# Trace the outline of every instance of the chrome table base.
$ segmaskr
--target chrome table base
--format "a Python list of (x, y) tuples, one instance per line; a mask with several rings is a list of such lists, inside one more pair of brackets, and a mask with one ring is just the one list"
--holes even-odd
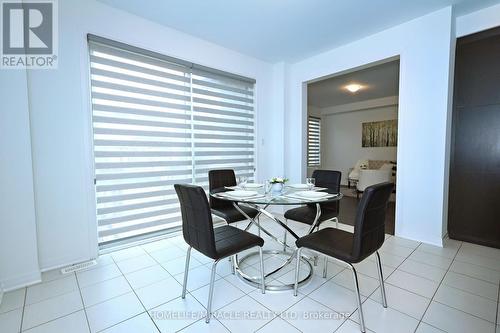
[[(250, 221), (245, 230), (249, 229), (251, 225), (256, 225), (259, 236), (261, 231), (277, 243), (283, 245), (283, 250), (264, 250), (263, 254), (282, 255), (287, 256), (287, 259), (278, 267), (265, 275), (265, 277), (271, 276), (282, 269), (287, 265), (291, 263), (296, 256), (296, 250), (286, 243), (276, 237), (270, 232), (261, 226), (259, 218), (260, 214), (266, 216), (279, 225), (296, 240), (300, 237), (294, 231), (289, 228), (288, 224), (283, 222), (265, 209), (269, 206), (261, 207), (255, 204), (244, 203), (249, 207), (256, 209), (260, 212), (255, 219), (250, 217), (239, 207), (237, 203), (233, 203), (234, 207)], [(250, 276), (243, 271), (242, 265), (249, 259), (259, 254), (257, 251), (244, 256), (239, 260), (236, 258), (233, 262), (235, 272), (243, 281), (255, 287), (259, 287), (261, 279), (255, 276)], [(301, 261), (306, 264), (308, 275), (297, 283), (300, 285), (304, 284), (310, 280), (313, 273), (313, 267), (306, 256), (301, 256)], [(271, 291), (277, 291), (290, 290), (294, 289), (294, 283), (289, 284), (271, 285), (266, 284), (265, 289)], [(316, 204), (317, 208), (315, 221), (310, 228), (308, 233), (312, 232), (319, 224), (319, 218), (321, 214), (320, 204)], [(294, 250), (292, 252), (286, 251), (288, 249)], [(316, 261), (318, 258), (312, 258)]]
[[(261, 284), (260, 276), (251, 276), (245, 273), (241, 266), (245, 265), (245, 262), (254, 257), (259, 255), (259, 252), (253, 252), (248, 254), (247, 254), (240, 259), (234, 264), (236, 273), (239, 278), (246, 283), (256, 288), (260, 288)], [(263, 254), (280, 255), (285, 255), (289, 258), (283, 261), (285, 263), (278, 268), (269, 273), (265, 274), (266, 277), (270, 276), (280, 270), (292, 261), (295, 257), (295, 251), (291, 253), (280, 250), (263, 250)], [(295, 287), (293, 283), (287, 284), (272, 284), (266, 283), (264, 288), (268, 291), (278, 291), (291, 290)], [(302, 256), (301, 259), (302, 263), (306, 264), (308, 272), (306, 276), (297, 283), (300, 285), (305, 284), (311, 279), (313, 272), (312, 270), (313, 268), (311, 264), (306, 257)]]

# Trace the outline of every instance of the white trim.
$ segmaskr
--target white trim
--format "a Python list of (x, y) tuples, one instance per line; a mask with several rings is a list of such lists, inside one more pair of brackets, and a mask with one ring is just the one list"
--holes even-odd
[(391, 96), (358, 102), (345, 104), (328, 107), (321, 108), (321, 115), (326, 116), (334, 114), (365, 110), (389, 106), (397, 106), (399, 102), (398, 96)]

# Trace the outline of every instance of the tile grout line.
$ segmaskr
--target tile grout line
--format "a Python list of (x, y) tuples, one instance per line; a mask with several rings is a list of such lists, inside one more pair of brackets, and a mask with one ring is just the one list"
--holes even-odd
[[(485, 279), (474, 276), (459, 272), (454, 271), (450, 269), (449, 272), (450, 272), (464, 276), (470, 278), (478, 280), (482, 282), (484, 282), (495, 285), (496, 284), (490, 281), (486, 280)], [(481, 267), (473, 264), (469, 264), (477, 267)], [(468, 264), (470, 263), (465, 263)], [(453, 265), (453, 262), (452, 263)]]
[(474, 314), (469, 313), (463, 310), (450, 305), (444, 303), (436, 300), (432, 300), (435, 302), (445, 306), (451, 308), (468, 315), (474, 317), (475, 317), (483, 321), (494, 324), (495, 323), (488, 320), (478, 316)]
[[(131, 317), (117, 323), (113, 325), (102, 330), (100, 331), (102, 331), (111, 327), (115, 326), (142, 314), (147, 313), (150, 319), (158, 331), (158, 332), (162, 332), (161, 331), (149, 313), (149, 312), (144, 305), (138, 296), (135, 290), (130, 283), (120, 268), (116, 263), (115, 259), (112, 255), (111, 257), (113, 261), (116, 265), (118, 269), (127, 282), (132, 291), (141, 305), (143, 307), (144, 311)], [(141, 248), (145, 252), (149, 255), (149, 253), (143, 249)], [(166, 271), (161, 265), (159, 266)], [(170, 275), (168, 271), (166, 272)]]
[[(220, 280), (214, 281), (214, 285), (218, 281), (223, 280), (231, 285), (241, 292), (243, 293), (243, 295), (224, 305), (218, 309), (213, 311), (213, 313), (247, 296), (253, 300), (258, 303), (266, 309), (272, 312), (272, 310), (267, 307), (259, 302), (259, 301), (254, 299), (250, 294), (259, 288), (255, 288), (254, 290), (246, 292), (241, 289), (237, 286), (224, 278), (227, 276), (220, 276)], [(188, 289), (188, 293), (206, 309), (206, 308)], [(216, 318), (215, 318), (224, 328), (231, 332), (229, 328)], [(181, 329), (182, 330), (193, 325), (204, 318), (196, 321)], [(258, 330), (265, 326), (275, 319), (274, 317), (273, 319), (257, 329)], [(192, 291), (196, 291), (207, 286), (208, 285), (203, 286), (198, 288)], [(210, 263), (204, 264), (200, 262), (203, 266), (210, 265)]]
[[(487, 266), (483, 264), (478, 264), (463, 260), (464, 259), (460, 260), (460, 258), (458, 259), (454, 259), (458, 262), (473, 265), (481, 268), (486, 269), (493, 271), (500, 272), (500, 269), (492, 268), (491, 266)], [(490, 258), (485, 256), (479, 255), (475, 255), (478, 257), (486, 259), (492, 259)]]
[[(25, 313), (26, 304), (28, 289), (28, 287), (25, 287), (26, 291), (25, 292), (23, 309), (22, 314), (20, 332), (24, 332), (32, 329), (60, 319), (76, 313), (80, 311), (82, 310), (80, 309), (66, 314), (49, 320), (36, 325), (25, 330), (23, 330), (24, 313)], [(28, 305), (29, 306), (43, 302), (57, 297), (66, 295), (74, 292), (77, 290), (74, 290), (67, 292), (60, 295), (50, 297), (45, 299)], [(46, 281), (45, 283), (51, 282), (57, 280), (63, 279), (63, 278), (59, 278), (54, 280)], [(79, 291), (78, 283), (78, 280), (76, 279), (76, 273), (71, 273), (75, 275), (75, 279), (77, 282), (77, 287)], [(38, 284), (43, 284), (44, 282), (42, 282)], [(85, 306), (83, 305), (83, 301), (82, 300), (82, 306)], [(64, 278), (66, 278), (70, 277), (68, 276)], [(81, 297), (81, 292), (80, 295)]]
[[(220, 309), (224, 308), (233, 303), (241, 299), (246, 296), (250, 297), (251, 299), (259, 304), (269, 311), (273, 313), (275, 313), (275, 311), (274, 311), (254, 298), (250, 295), (252, 293), (256, 291), (254, 290), (259, 290), (260, 289), (256, 288), (253, 290), (248, 292), (243, 291), (240, 289), (235, 285), (229, 281), (225, 279), (225, 277), (220, 278), (223, 279), (230, 284), (236, 288), (244, 293), (244, 295), (226, 304), (220, 308)], [(266, 323), (256, 329), (255, 331), (257, 331), (269, 324), (278, 317), (280, 315), (276, 315), (275, 317)], [(279, 313), (280, 314), (286, 311), (295, 305), (308, 295), (309, 294), (304, 294), (303, 293), (304, 297)], [(300, 332), (302, 332), (302, 331), (289, 322), (284, 319), (281, 320), (283, 320), (290, 325), (296, 329)], [(227, 327), (226, 327), (223, 323), (219, 321), (230, 333), (232, 331)], [(317, 288), (310, 292), (311, 293), (317, 289)], [(333, 311), (337, 313), (335, 310), (331, 309)], [(251, 268), (254, 265), (250, 265)], [(318, 302), (320, 304), (324, 306), (326, 305), (324, 305)], [(289, 273), (287, 272), (282, 275)], [(280, 278), (278, 276), (276, 279)], [(194, 295), (192, 297), (196, 298)], [(201, 288), (196, 289), (197, 290)], [(253, 264), (256, 265), (258, 264)], [(320, 287), (319, 285), (318, 288)]]
[[(393, 271), (393, 272), (383, 279), (384, 286), (385, 284), (387, 279), (391, 276), (397, 271), (399, 267), (401, 267), (406, 260), (410, 258), (410, 257), (422, 244), (422, 242), (420, 242), (405, 258)], [(418, 319), (389, 306), (389, 303), (386, 307), (409, 317), (418, 321), (417, 325), (414, 332), (417, 330), (421, 322), (421, 319)], [(361, 306), (369, 299), (374, 300), (370, 298), (373, 295), (380, 289), (380, 284), (375, 290), (366, 297), (365, 301), (363, 301)], [(420, 295), (400, 287), (396, 286), (393, 285), (393, 286), (412, 293), (422, 297), (427, 298), (427, 297)], [(350, 319), (354, 313), (354, 311), (349, 318)], [(377, 265), (376, 260), (373, 264)], [(408, 274), (415, 275), (410, 273), (406, 272)], [(381, 259), (381, 265), (382, 263), (382, 257)], [(388, 284), (392, 285), (391, 283)], [(422, 317), (423, 319), (423, 314)]]
[[(31, 330), (35, 328), (55, 321), (68, 316), (76, 313), (82, 310), (83, 309), (79, 309), (79, 310), (74, 311), (58, 317), (48, 320), (29, 328), (25, 330), (22, 330), (22, 326), (21, 324), (21, 333), (22, 332), (26, 332), (27, 330)], [(47, 299), (34, 303), (27, 305), (30, 306), (48, 300), (61, 296), (76, 292), (76, 290), (72, 290), (72, 291), (56, 296), (47, 298)], [(27, 286), (26, 289), (25, 300), (26, 302), (27, 292)], [(23, 314), (22, 316), (24, 320), (24, 311), (25, 305), (23, 308)], [(22, 324), (22, 320), (21, 322), (21, 323)]]
[(499, 282), (499, 286), (497, 294), (497, 307), (496, 316), (495, 325), (498, 326), (494, 329), (499, 330), (497, 329), (498, 327), (500, 318), (498, 317), (500, 312), (500, 279)]
[[(417, 330), (420, 325), (423, 321), (423, 317), (428, 310), (429, 307), (432, 302), (443, 304), (444, 303), (439, 302), (434, 299), (438, 289), (444, 285), (455, 289), (460, 290), (469, 294), (488, 299), (480, 295), (477, 295), (466, 290), (462, 290), (462, 289), (447, 285), (444, 281), (444, 276), (445, 278), (449, 271), (469, 278), (474, 279), (492, 284), (494, 284), (489, 281), (483, 280), (476, 277), (471, 276), (464, 274), (452, 271), (451, 268), (454, 262), (463, 262), (456, 259), (457, 256), (461, 248), (463, 243), (461, 243), (456, 252), (453, 258), (447, 258), (452, 260), (451, 262), (446, 270), (445, 274), (441, 280), (438, 284), (436, 291), (430, 300), (430, 302), (423, 314), (417, 326)], [(227, 282), (234, 286), (244, 294), (240, 297), (231, 302), (224, 305), (223, 307), (225, 307), (247, 295), (267, 309), (267, 307), (258, 301), (254, 299), (250, 295), (254, 290), (248, 292), (240, 289), (239, 287), (232, 282), (224, 278), (230, 275), (222, 276), (221, 274), (220, 279), (223, 279)], [(327, 279), (321, 284), (306, 294), (303, 294), (305, 299), (307, 297), (326, 283), (333, 279), (336, 276), (346, 270), (345, 268), (335, 274), (331, 278)], [(389, 278), (395, 271), (399, 269), (401, 265), (409, 259), (412, 253), (418, 249), (422, 243), (420, 243), (409, 255), (405, 257), (403, 261), (395, 268), (393, 272), (387, 276), (385, 280)], [(21, 321), (21, 330), (23, 323), (24, 318), (27, 296), (27, 289), (26, 287), (24, 298), (23, 308), (22, 312)], [(497, 293), (497, 311), (496, 315), (495, 324), (498, 324), (498, 303), (500, 299), (500, 287)], [(116, 265), (121, 274), (127, 281), (130, 287), (130, 284), (112, 256), (111, 255), (112, 261), (110, 264), (112, 263)], [(162, 266), (163, 265), (154, 258), (152, 259), (157, 263), (172, 277), (173, 277), (172, 273)], [(83, 303), (83, 298), (80, 287), (78, 278), (76, 277), (78, 287), (82, 301)], [(474, 315), (445, 304), (443, 305), (448, 306), (466, 314), (471, 315), (477, 317)], [(258, 329), (261, 329), (269, 324), (277, 318), (273, 318)], [(182, 249), (177, 243), (171, 243), (170, 246)], [(281, 313), (288, 310), (302, 300), (302, 299), (297, 302), (293, 304), (288, 308), (282, 311)], [(62, 318), (62, 317), (59, 317), (58, 318), (51, 320), (36, 326), (35, 327), (54, 321), (54, 320)], [(83, 307), (86, 317), (87, 321), (87, 325), (89, 326), (88, 319), (86, 311), (86, 306)], [(144, 313), (143, 311), (135, 316), (133, 316), (123, 321), (125, 321), (140, 315)], [(348, 320), (353, 320), (349, 317), (340, 325), (338, 329)], [(427, 253), (439, 257), (448, 257), (434, 254), (435, 253)], [(183, 328), (184, 329), (194, 324), (200, 320), (198, 320)], [(367, 298), (367, 299), (371, 297), (376, 291), (376, 288)], [(294, 325), (283, 319), (284, 321), (297, 329)], [(329, 307), (313, 299), (316, 302), (328, 308)], [(151, 254), (143, 249), (145, 253), (151, 257)], [(149, 267), (145, 267), (138, 270), (134, 271), (135, 272), (148, 268)], [(107, 281), (120, 277), (117, 276), (110, 279), (104, 280)], [(196, 299), (197, 298), (193, 296), (192, 292), (188, 292), (192, 297)], [(104, 282), (104, 281), (100, 281), (88, 286)], [(73, 313), (65, 315), (64, 317), (73, 314), (78, 311), (73, 312)], [(218, 322), (227, 329), (227, 327), (219, 321)], [(206, 287), (206, 285), (201, 287), (194, 290), (195, 291), (201, 288)], [(145, 307), (143, 303), (139, 300), (144, 309)], [(166, 302), (159, 305), (160, 306), (171, 301), (171, 300)], [(175, 278), (173, 279), (179, 284), (181, 284)], [(130, 289), (135, 293), (134, 287)], [(206, 264), (200, 263), (204, 266), (208, 265), (208, 263)], [(434, 327), (433, 325), (430, 325), (424, 322), (427, 325)], [(413, 292), (407, 291), (417, 295), (419, 295)], [(111, 327), (119, 324), (120, 323), (110, 326)], [(430, 265), (433, 267), (437, 267), (438, 266)], [(479, 317), (478, 317), (483, 320), (488, 321), (484, 319)], [(177, 258), (172, 258), (173, 261)], [(464, 263), (469, 264), (471, 263), (464, 262)], [(395, 309), (393, 309), (396, 311), (401, 312)], [(411, 273), (407, 274), (415, 275)], [(432, 280), (430, 280), (436, 282), (438, 281)], [(404, 290), (404, 288), (398, 287)], [(389, 252), (388, 254), (393, 254)], [(473, 266), (478, 266), (477, 264)], [(478, 267), (483, 267), (482, 265)], [(487, 266), (483, 268), (488, 268)], [(335, 312), (337, 311), (331, 309)], [(361, 273), (359, 274), (366, 275)], [(108, 265), (104, 265), (103, 267)]]
[(83, 298), (82, 292), (80, 287), (78, 278), (76, 273), (73, 273), (75, 277), (77, 285), (81, 300), (83, 309), (85, 316), (87, 324), (88, 331), (90, 332), (90, 325), (86, 309), (85, 304)]
[[(305, 294), (304, 298), (307, 297), (326, 283), (330, 281), (331, 281), (339, 286), (352, 292), (352, 290), (341, 285), (332, 280), (337, 276), (343, 272), (351, 269), (347, 268), (343, 268), (343, 269), (316, 288), (310, 292), (306, 294)], [(392, 273), (387, 276), (384, 280), (388, 278), (399, 267), (422, 243), (419, 243), (412, 251), (403, 261), (403, 262), (396, 267)], [(354, 310), (334, 332), (338, 331), (347, 320), (352, 320), (350, 319), (356, 310)], [(336, 313), (338, 313), (337, 311), (313, 298), (311, 298), (312, 300), (333, 311)], [(370, 298), (369, 297), (379, 288), (377, 288), (367, 297), (366, 298), (362, 303), (363, 303)], [(287, 310), (294, 306), (296, 304), (301, 301), (301, 300), (291, 305)], [(291, 325), (296, 328), (294, 325), (289, 322), (285, 320), (285, 321)], [(395, 309), (392, 310), (394, 310), (401, 313), (403, 313)], [(364, 275), (366, 274), (359, 273), (358, 274)], [(334, 263), (335, 262), (329, 261), (330, 262)], [(408, 316), (412, 318), (414, 317)], [(413, 319), (417, 320), (416, 318)], [(373, 263), (376, 264), (376, 262)], [(392, 253), (387, 253), (390, 254)]]
[[(337, 284), (336, 282), (332, 281), (333, 279), (347, 269), (348, 268), (344, 268), (329, 278), (323, 283), (308, 293), (300, 300), (285, 310), (286, 311), (292, 307), (297, 304), (305, 298), (309, 298), (313, 301), (319, 304), (340, 315), (342, 314), (329, 306), (309, 296), (314, 292), (320, 288), (325, 284), (331, 281), (336, 284), (340, 287), (349, 290), (349, 289)], [(349, 320), (350, 316), (345, 318), (345, 319), (342, 323), (335, 331), (336, 331), (348, 320)], [(296, 327), (291, 323), (285, 319), (282, 319), (286, 322), (298, 329), (297, 327)]]
[[(134, 288), (130, 284), (128, 280), (121, 270), (117, 265), (118, 268), (129, 285), (143, 307), (157, 329), (161, 332), (160, 328), (157, 325), (142, 302), (136, 293)], [(150, 253), (144, 249), (139, 245), (140, 248), (149, 256), (165, 271), (169, 274), (172, 279), (182, 287), (182, 284), (166, 269), (162, 266), (160, 262), (150, 255)], [(188, 294), (196, 300), (203, 307), (204, 307), (202, 303), (191, 293), (206, 286), (205, 285), (191, 291), (186, 290)], [(180, 297), (179, 296), (172, 299), (155, 306), (154, 308), (159, 307), (176, 299)], [(137, 289), (145, 288), (151, 285), (167, 279), (167, 278), (147, 285)], [(180, 329), (181, 330), (194, 324), (200, 320), (204, 320), (202, 318)], [(171, 244), (168, 246), (173, 246), (178, 249), (184, 250), (175, 244)], [(134, 316), (112, 326), (111, 327), (115, 326), (123, 322), (132, 318), (137, 317)], [(181, 257), (181, 256), (171, 259), (174, 260)], [(168, 249), (168, 248), (157, 250), (159, 251)], [(114, 258), (112, 257), (113, 261), (116, 263)], [(225, 327), (221, 322), (217, 320), (222, 325)], [(201, 262), (201, 266), (205, 266)], [(137, 315), (143, 314), (144, 312)], [(242, 297), (246, 295), (245, 293)], [(149, 268), (147, 267), (142, 269)], [(141, 269), (136, 271), (143, 270)], [(223, 277), (220, 278), (223, 279)], [(156, 251), (151, 251), (154, 252)], [(181, 274), (183, 273), (178, 273)]]
[[(481, 295), (476, 294), (470, 291), (459, 288), (448, 284), (443, 281), (440, 285), (440, 286), (443, 285), (449, 288), (451, 288), (455, 290), (458, 290), (469, 295), (475, 296), (487, 301), (496, 302), (496, 301), (490, 298), (485, 297)], [(452, 271), (451, 271), (449, 272), (456, 273)]]
[[(416, 331), (422, 322), (424, 322), (426, 325), (427, 323), (423, 321), (426, 313), (434, 300), (436, 294), (443, 283), (444, 279), (450, 270), (451, 267), (462, 246), (463, 242), (461, 242), (450, 264), (447, 269), (445, 274), (439, 283), (437, 288), (432, 297), (431, 300), (425, 310), (422, 315), (422, 318), (419, 323), (415, 331), (416, 333)], [(443, 303), (437, 302), (441, 304)], [(467, 312), (461, 311), (465, 313)]]
[(80, 311), (82, 311), (82, 309), (81, 309), (68, 313), (62, 316), (57, 317), (36, 325), (27, 329), (21, 332), (25, 332), (44, 325), (49, 323), (54, 322), (57, 320), (67, 317), (76, 313)]
[[(422, 243), (420, 243), (414, 248), (412, 252), (411, 251), (400, 264), (396, 266), (392, 272), (383, 279), (385, 285), (387, 279), (395, 273), (398, 269), (411, 255), (413, 253), (419, 248)], [(378, 289), (380, 289), (380, 284), (377, 288), (367, 296), (366, 295), (366, 299), (369, 299), (377, 290)], [(394, 286), (407, 291), (410, 292), (412, 291), (410, 291), (400, 287), (396, 286), (393, 285)], [(372, 263), (376, 265), (377, 265), (376, 261)], [(406, 272), (407, 273), (416, 276), (414, 274)], [(401, 312), (397, 310), (392, 308), (391, 309), (395, 310), (399, 312)], [(366, 275), (361, 273), (360, 273), (356, 272), (359, 274)], [(381, 259), (381, 265), (382, 263), (382, 257)], [(425, 296), (419, 295), (420, 296), (424, 297)], [(390, 282), (389, 284), (392, 285), (392, 284)], [(411, 292), (414, 293), (415, 294), (417, 293)]]
[[(224, 278), (228, 276), (219, 276), (224, 280), (232, 285), (242, 292), (244, 295), (231, 302), (224, 305), (223, 307), (225, 307), (247, 295), (251, 297), (253, 299), (250, 295), (249, 294), (253, 292), (253, 290), (247, 292), (243, 290), (239, 289), (239, 287), (230, 281), (229, 281)], [(344, 268), (336, 274), (322, 283), (313, 290), (304, 295), (304, 297), (307, 297), (324, 284), (331, 280), (336, 276), (341, 273), (346, 269)], [(448, 272), (452, 271), (450, 269), (452, 265), (455, 261), (461, 262), (460, 260), (456, 260), (456, 257), (458, 253), (462, 246), (462, 244), (460, 244), (455, 255), (447, 269), (445, 275), (445, 277)], [(411, 252), (409, 255), (404, 258), (403, 262), (396, 267), (393, 272), (386, 277), (386, 279), (390, 277), (402, 264), (408, 260), (411, 255)], [(21, 328), (24, 315), (24, 311), (26, 306), (27, 293), (27, 289), (24, 296), (23, 312), (21, 322)], [(466, 276), (473, 279), (477, 279), (477, 280), (486, 282), (491, 283), (490, 281), (486, 281), (475, 277), (469, 276), (465, 274), (454, 272), (454, 273), (461, 275)], [(154, 258), (152, 259), (161, 266), (169, 275), (173, 277), (172, 273), (162, 266), (163, 265)], [(482, 296), (471, 293), (466, 290), (461, 290), (463, 289), (452, 287), (454, 286), (449, 286), (450, 287), (463, 291), (475, 296), (482, 297)], [(438, 283), (438, 289), (443, 285), (444, 285), (448, 286), (448, 285), (443, 282), (444, 279), (440, 279), (442, 280)], [(114, 263), (118, 268), (123, 277), (125, 277), (125, 276), (114, 260), (113, 256), (112, 259), (112, 263)], [(180, 249), (183, 250), (178, 244), (174, 243), (173, 243), (169, 245)], [(259, 328), (260, 329), (271, 323), (272, 321), (276, 319), (275, 317), (268, 322)], [(498, 309), (498, 302), (500, 295), (500, 289), (499, 289), (497, 294), (497, 311)], [(437, 291), (437, 288), (436, 291), (432, 297), (431, 302), (434, 301), (438, 303), (441, 303), (439, 302), (434, 300), (435, 295)], [(282, 311), (283, 312), (292, 307), (296, 304), (302, 300), (299, 300), (299, 301), (293, 304), (288, 308), (287, 309)], [(421, 242), (412, 252), (412, 253), (423, 244)], [(376, 291), (375, 289), (367, 298), (367, 299), (371, 297)], [(78, 287), (80, 292), (80, 296), (82, 297), (81, 291), (77, 278)], [(433, 253), (429, 253), (429, 254), (440, 257), (445, 257), (443, 256), (437, 255)], [(473, 315), (459, 309), (456, 309), (467, 314), (471, 315)], [(183, 328), (184, 329), (199, 321), (199, 320)], [(145, 251), (145, 254), (147, 254), (151, 257), (152, 257), (150, 253), (147, 251)], [(263, 307), (267, 308), (266, 306), (262, 304), (258, 301), (254, 299), (257, 302), (263, 306)], [(137, 316), (141, 314), (143, 314), (143, 312), (141, 313), (126, 320), (128, 320)], [(420, 325), (423, 320), (419, 320), (419, 324), (417, 326), (417, 330), (419, 325)], [(430, 302), (425, 311), (424, 316), (427, 311), (430, 304)], [(290, 323), (285, 320), (284, 321), (286, 322), (291, 325), (291, 326), (297, 328)], [(325, 306), (327, 306), (323, 304), (313, 299), (316, 302)], [(206, 285), (196, 289), (195, 291), (206, 286)], [(139, 271), (143, 269), (146, 269), (147, 267), (136, 270)], [(193, 296), (191, 292), (188, 293), (196, 299), (197, 298)], [(345, 320), (339, 327), (340, 330), (340, 328), (345, 322)], [(496, 318), (495, 324), (496, 323), (498, 322), (498, 318)], [(203, 266), (209, 265), (201, 263), (201, 265), (205, 265)], [(95, 284), (100, 283), (104, 281), (100, 281)], [(111, 279), (107, 279), (106, 281), (113, 279), (112, 277)], [(173, 261), (177, 258), (172, 258)], [(162, 304), (168, 303), (170, 301), (163, 303)], [(145, 309), (144, 304), (141, 303)], [(135, 294), (134, 288), (131, 289), (134, 291)], [(347, 320), (353, 320), (348, 318)], [(220, 324), (225, 327), (222, 323)], [(415, 274), (409, 273), (410, 274), (414, 275)], [(127, 282), (129, 281), (125, 278)], [(406, 289), (402, 288), (400, 288), (404, 290)], [(497, 316), (498, 316), (498, 310), (497, 312)], [(87, 324), (88, 322), (88, 317), (87, 319)], [(116, 323), (115, 325), (111, 325), (113, 326), (117, 325)], [(84, 305), (84, 310), (85, 310), (85, 306)], [(390, 252), (387, 254), (391, 254)], [(432, 267), (436, 267), (438, 266), (434, 266)], [(119, 277), (115, 277), (113, 278), (117, 278)], [(412, 293), (414, 292), (408, 291)], [(176, 281), (180, 284), (177, 280)], [(85, 313), (87, 316), (86, 312), (86, 310)], [(83, 302), (83, 297), (82, 300)]]
[(25, 311), (27, 295), (28, 291), (28, 287), (23, 288), (25, 289), (23, 304), (22, 311), (21, 320), (19, 330), (19, 332), (22, 332), (23, 330), (23, 324)]
[[(346, 269), (344, 269), (338, 273), (317, 287), (317, 288), (306, 294), (303, 295), (305, 295), (304, 297), (308, 296), (309, 295), (324, 284), (325, 283), (329, 281), (334, 277), (339, 274)], [(398, 265), (394, 271), (386, 277), (388, 278), (390, 276), (410, 257), (411, 253), (403, 260), (403, 262), (399, 265)], [(245, 296), (243, 296), (235, 300), (234, 301), (224, 305), (223, 307), (224, 307), (230, 304), (243, 297)], [(454, 259), (452, 259), (452, 261), (448, 267), (445, 274), (448, 272)], [(442, 278), (438, 285), (438, 289), (443, 283), (442, 284), (443, 279)], [(229, 281), (225, 280), (227, 282), (234, 286), (240, 290), (239, 288)], [(245, 294), (250, 296), (249, 294), (254, 291), (251, 291), (246, 293), (243, 291), (241, 291)], [(420, 244), (411, 252), (413, 253), (421, 244)], [(367, 298), (368, 299), (376, 290), (370, 294)], [(272, 320), (271, 321), (265, 324), (261, 328), (269, 324)], [(260, 304), (265, 307), (265, 306), (256, 300), (254, 301), (256, 301)], [(467, 313), (458, 309), (456, 309), (462, 312)], [(433, 295), (433, 297), (431, 300), (432, 303), (432, 299), (435, 297)], [(223, 275), (221, 278), (225, 278)], [(436, 255), (436, 256), (441, 257), (441, 256)], [(296, 303), (291, 306), (291, 307), (296, 304)], [(421, 320), (419, 320), (419, 323), (420, 323)], [(414, 292), (408, 291), (412, 293)], [(294, 327), (293, 325), (289, 323), (291, 325)], [(320, 302), (317, 303), (321, 304)], [(396, 310), (396, 311), (400, 312), (397, 310)], [(416, 319), (418, 320), (419, 319), (415, 318)], [(457, 252), (458, 254), (458, 249)], [(204, 287), (199, 287), (202, 288)], [(200, 288), (196, 289), (197, 290)], [(478, 296), (480, 295), (475, 295)], [(450, 259), (449, 257), (448, 259)], [(434, 282), (436, 282), (435, 280)], [(458, 289), (457, 287), (456, 289)], [(418, 295), (417, 293), (416, 295)], [(323, 303), (322, 305), (324, 305)], [(286, 311), (285, 309), (284, 311)], [(456, 254), (455, 255), (456, 257)], [(425, 312), (424, 313), (425, 315)]]

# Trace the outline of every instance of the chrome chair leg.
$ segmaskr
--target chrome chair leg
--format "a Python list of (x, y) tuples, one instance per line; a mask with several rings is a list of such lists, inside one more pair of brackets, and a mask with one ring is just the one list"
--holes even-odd
[(234, 276), (235, 274), (235, 266), (236, 264), (235, 259), (236, 261), (235, 255), (231, 256), (230, 257), (231, 268), (231, 272)]
[(323, 274), (323, 278), (326, 278), (327, 276), (327, 271), (328, 257), (326, 256), (324, 256), (324, 261)]
[(182, 299), (185, 299), (187, 285), (188, 273), (189, 269), (190, 257), (192, 247), (190, 245), (187, 250), (186, 260), (185, 265), (184, 277), (183, 284), (182, 295)]
[(297, 296), (298, 289), (298, 285), (299, 273), (300, 268), (301, 254), (302, 248), (299, 248), (297, 249), (296, 262), (295, 280), (294, 285), (294, 296)]
[(258, 215), (257, 218), (256, 217), (258, 227), (257, 234), (260, 238), (261, 236), (260, 222), (260, 218)]
[(265, 276), (264, 265), (263, 252), (262, 247), (259, 247), (260, 268), (261, 272), (261, 290), (262, 294), (265, 294)]
[(353, 278), (355, 286), (356, 292), (356, 299), (358, 307), (359, 320), (360, 324), (360, 329), (362, 333), (366, 332), (364, 320), (364, 315), (363, 315), (361, 298), (357, 273), (353, 265), (349, 264), (351, 268), (353, 274)]
[(210, 322), (211, 314), (211, 310), (213, 294), (214, 284), (216, 269), (216, 265), (217, 267), (218, 260), (215, 260), (213, 264), (212, 263), (211, 277), (210, 281), (209, 294), (207, 308), (207, 313), (205, 322), (208, 323)]
[[(283, 243), (284, 243), (283, 247), (283, 251), (286, 251), (287, 245), (286, 247), (287, 241), (287, 233), (288, 233), (286, 229), (284, 231)], [(288, 219), (285, 219), (285, 225), (288, 225)]]
[(339, 228), (339, 224), (338, 217), (333, 218), (335, 219), (336, 225), (337, 230)]
[(386, 308), (387, 308), (387, 302), (385, 288), (383, 277), (383, 274), (381, 264), (380, 256), (378, 252), (379, 251), (376, 251), (376, 255), (379, 281), (380, 285), (381, 294), (383, 307)]

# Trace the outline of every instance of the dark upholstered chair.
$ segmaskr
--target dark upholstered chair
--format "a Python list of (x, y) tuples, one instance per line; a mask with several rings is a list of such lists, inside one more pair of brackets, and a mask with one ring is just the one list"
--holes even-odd
[[(340, 191), (341, 171), (323, 170), (314, 170), (312, 176), (315, 180), (315, 186), (327, 188), (329, 193), (339, 193)], [(307, 224), (312, 226), (316, 217), (316, 204), (309, 204), (304, 206), (287, 210), (284, 215), (287, 224), (289, 219), (299, 222)], [(318, 227), (319, 229), (319, 223), (330, 220), (335, 220), (338, 228), (339, 201), (333, 201), (335, 202), (320, 204), (321, 212), (319, 219)], [(284, 242), (286, 244), (286, 237), (287, 233), (285, 231)], [(284, 248), (286, 251), (286, 246)]]
[[(321, 170), (314, 170), (312, 176), (315, 180), (315, 185), (318, 187), (323, 187), (328, 189), (327, 191), (331, 193), (339, 193), (340, 189), (341, 171)], [(307, 224), (312, 225), (316, 216), (316, 204), (310, 204), (297, 208), (291, 209), (285, 212), (284, 218)], [(318, 221), (322, 222), (336, 218), (337, 218), (339, 211), (339, 201), (335, 201), (330, 203), (321, 204), (321, 214)]]
[(254, 247), (259, 247), (261, 275), (261, 285), (262, 293), (265, 293), (263, 260), (262, 247), (265, 241), (258, 236), (231, 226), (225, 225), (214, 229), (211, 212), (205, 191), (200, 186), (174, 184), (174, 186), (179, 199), (182, 217), (182, 230), (184, 239), (189, 246), (187, 252), (183, 286), (182, 294), (182, 298), (185, 298), (191, 250), (193, 248), (208, 257), (214, 260), (212, 267), (209, 291), (206, 322), (210, 322), (214, 282), (217, 263), (222, 259), (236, 254), (247, 249)]
[[(211, 197), (210, 198), (210, 205), (213, 214), (225, 220), (228, 224), (248, 219), (236, 209), (231, 202)], [(233, 170), (228, 169), (226, 170), (210, 170), (208, 174), (209, 182), (209, 191), (212, 193), (227, 191), (226, 186), (237, 186), (235, 174)], [(242, 205), (240, 207), (249, 217), (254, 218), (257, 216), (258, 212), (257, 210)]]
[[(374, 253), (376, 254), (377, 263), (380, 286), (382, 297), (383, 306), (387, 307), (383, 277), (381, 264), (378, 250), (382, 245), (385, 239), (385, 220), (388, 201), (394, 185), (386, 182), (367, 187), (357, 209), (353, 234), (336, 228), (325, 228), (300, 238), (296, 241), (297, 251), (297, 261), (294, 291), (294, 295), (297, 295), (299, 269), (300, 263), (301, 249), (306, 248), (341, 261), (348, 264), (352, 271), (357, 294), (357, 303), (359, 311), (359, 316), (361, 332), (365, 332), (365, 328), (358, 282), (356, 271), (353, 264), (358, 263)], [(326, 262), (323, 273), (324, 278), (326, 275)]]

